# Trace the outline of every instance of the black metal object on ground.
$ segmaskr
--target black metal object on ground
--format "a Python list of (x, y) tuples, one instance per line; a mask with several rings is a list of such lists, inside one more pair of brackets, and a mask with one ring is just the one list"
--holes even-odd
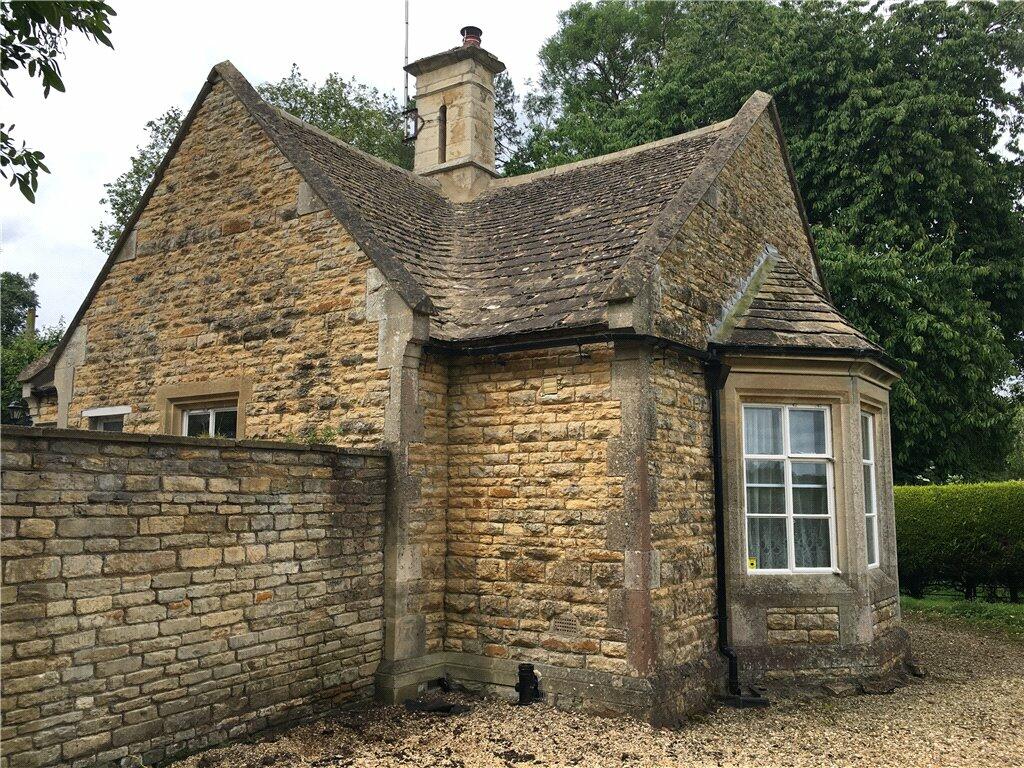
[(515, 686), (515, 690), (519, 693), (519, 699), (518, 704), (523, 705), (528, 705), (543, 698), (539, 686), (540, 681), (535, 671), (533, 664), (527, 663), (522, 663), (518, 665), (518, 682)]

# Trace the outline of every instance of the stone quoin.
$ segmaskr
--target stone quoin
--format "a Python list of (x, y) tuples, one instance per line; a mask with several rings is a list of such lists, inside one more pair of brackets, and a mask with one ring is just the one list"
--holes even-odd
[[(536, 664), (549, 703), (675, 723), (722, 694), (775, 683), (790, 685), (878, 677), (901, 667), (910, 649), (899, 615), (889, 427), (889, 392), (900, 368), (837, 311), (829, 297), (772, 99), (758, 91), (724, 122), (605, 156), (506, 179), (494, 170), (494, 78), (505, 66), (481, 46), (481, 30), (466, 26), (462, 45), (407, 65), (416, 82), (417, 131), (413, 172), (376, 159), (267, 104), (229, 62), (214, 66), (164, 162), (58, 347), (19, 376), (36, 426), (246, 440), (285, 440), (310, 433), (345, 450), (384, 449), (389, 456), (382, 539), (382, 646), (371, 689), (384, 701), (400, 701), (445, 676), (469, 686), (511, 694), (521, 661)], [(47, 577), (45, 558), (32, 557), (40, 572), (8, 560), (4, 589)], [(60, 564), (66, 577), (90, 561)]]

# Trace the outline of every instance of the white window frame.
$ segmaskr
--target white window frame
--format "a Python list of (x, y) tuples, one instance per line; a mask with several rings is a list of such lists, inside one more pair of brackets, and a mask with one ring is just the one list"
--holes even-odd
[[(867, 563), (869, 568), (876, 568), (880, 566), (880, 533), (878, 519), (877, 483), (876, 440), (875, 414), (868, 411), (861, 411), (859, 423), (862, 443), (861, 459), (862, 467), (870, 467), (869, 475), (870, 487), (863, 487), (865, 506), (864, 510), (865, 524), (865, 544), (867, 549), (867, 535), (868, 519), (873, 517), (874, 529), (874, 542), (873, 551), (867, 550)], [(865, 418), (867, 422), (867, 432), (866, 436), (863, 426)], [(867, 455), (865, 459), (865, 447)], [(862, 469), (862, 479), (864, 474)]]
[(109, 416), (126, 415), (132, 412), (131, 406), (106, 406), (104, 407), (99, 407), (86, 409), (82, 411), (82, 416), (88, 418)]
[(230, 406), (206, 407), (201, 406), (195, 407), (183, 407), (181, 423), (181, 432), (182, 436), (188, 436), (188, 423), (190, 415), (195, 414), (205, 414), (209, 415), (208, 437), (215, 438), (215, 414), (220, 412), (233, 411), (236, 413), (236, 435), (232, 438), (216, 438), (219, 439), (238, 439), (238, 409), (237, 405), (228, 405)]
[[(110, 416), (98, 416), (90, 417), (89, 422), (90, 431), (105, 432), (109, 434), (124, 433), (124, 419), (123, 415), (112, 415)], [(113, 430), (106, 429), (104, 425), (110, 422), (118, 423), (119, 429)]]
[[(120, 433), (124, 431), (124, 417), (132, 412), (131, 406), (105, 406), (86, 409), (82, 410), (82, 416), (87, 419), (90, 431), (108, 431), (102, 429), (102, 423), (120, 417), (121, 427)], [(110, 431), (111, 434), (116, 434), (117, 432)]]
[[(743, 554), (746, 564), (746, 571), (750, 575), (838, 573), (834, 478), (834, 458), (832, 444), (831, 407), (827, 405), (787, 404), (772, 402), (748, 402), (743, 404), (741, 411), (741, 423), (743, 498)], [(773, 517), (782, 518), (782, 515), (751, 515), (748, 510), (746, 469), (747, 459), (783, 461), (784, 477), (788, 568), (751, 568), (749, 564), (749, 547), (748, 518), (753, 517)], [(797, 567), (795, 563), (795, 548), (794, 517), (811, 517), (804, 515), (793, 515), (792, 463), (810, 460), (823, 461), (826, 467), (826, 491), (828, 510), (828, 523), (830, 542), (830, 567)], [(782, 410), (783, 454), (747, 454), (745, 445), (747, 408), (773, 408)], [(819, 411), (824, 414), (825, 454), (792, 453), (790, 446), (789, 413), (794, 410)]]

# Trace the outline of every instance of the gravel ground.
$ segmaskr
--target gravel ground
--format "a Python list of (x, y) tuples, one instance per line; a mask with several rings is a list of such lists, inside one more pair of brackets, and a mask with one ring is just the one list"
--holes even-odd
[(473, 700), (470, 713), (447, 717), (408, 712), (399, 706), (338, 715), (259, 742), (211, 750), (176, 763), (174, 768), (304, 768), (428, 766), (439, 768), (524, 768), (528, 766), (759, 766), (1024, 766), (1024, 644), (943, 623), (918, 619), (908, 621), (917, 660), (927, 668), (928, 677), (890, 694), (777, 702), (763, 711), (722, 708), (680, 730), (656, 729), (629, 719), (604, 719), (559, 711), (539, 705), (520, 709), (503, 702)]

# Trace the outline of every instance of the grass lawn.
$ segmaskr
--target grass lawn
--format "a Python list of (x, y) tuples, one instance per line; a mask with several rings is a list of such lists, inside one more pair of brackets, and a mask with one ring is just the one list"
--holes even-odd
[(904, 596), (900, 600), (904, 611), (918, 614), (927, 617), (940, 617), (951, 618), (968, 625), (982, 629), (1003, 631), (1015, 637), (1024, 637), (1024, 603), (992, 603), (981, 600), (969, 601), (954, 596), (934, 594), (921, 599)]

